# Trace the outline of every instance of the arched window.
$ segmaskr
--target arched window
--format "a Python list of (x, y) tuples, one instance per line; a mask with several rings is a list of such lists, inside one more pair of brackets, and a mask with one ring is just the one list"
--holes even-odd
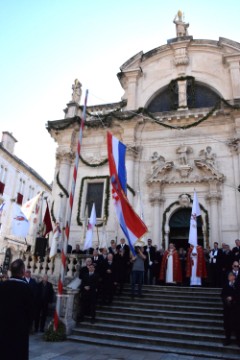
[[(187, 80), (187, 105), (188, 109), (199, 108), (203, 108), (214, 107), (219, 99), (219, 95), (215, 92), (208, 86), (194, 81), (194, 78), (192, 78)], [(154, 98), (152, 99), (147, 107), (148, 111), (153, 113), (160, 112), (173, 111), (178, 108), (178, 84), (176, 79), (175, 81), (171, 81), (170, 85), (160, 90)]]

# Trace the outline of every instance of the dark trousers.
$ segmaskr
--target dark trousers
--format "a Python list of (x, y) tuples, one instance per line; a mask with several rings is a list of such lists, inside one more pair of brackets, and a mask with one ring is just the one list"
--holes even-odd
[(83, 290), (81, 294), (80, 303), (80, 320), (83, 320), (85, 315), (89, 316), (93, 319), (95, 319), (96, 309), (97, 295), (95, 291), (91, 290)]
[(35, 331), (38, 331), (39, 329), (39, 323), (40, 325), (40, 331), (44, 331), (46, 320), (48, 313), (48, 304), (46, 303), (42, 303), (37, 307), (35, 317)]
[(142, 288), (144, 272), (142, 271), (132, 271), (131, 288), (131, 294), (134, 295), (135, 295), (135, 288), (137, 284), (138, 286), (138, 295), (142, 295)]

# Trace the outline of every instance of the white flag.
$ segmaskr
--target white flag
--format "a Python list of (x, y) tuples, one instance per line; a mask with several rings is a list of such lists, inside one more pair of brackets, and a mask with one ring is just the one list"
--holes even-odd
[(106, 225), (104, 221), (102, 228), (100, 239), (99, 246), (99, 248), (107, 248), (107, 240)]
[(86, 250), (92, 247), (92, 242), (94, 226), (96, 225), (96, 214), (95, 203), (93, 203), (93, 204), (90, 217), (87, 228), (86, 236), (84, 245), (83, 250)]
[(60, 243), (61, 239), (61, 230), (59, 224), (57, 224), (55, 229), (54, 229), (52, 241), (51, 246), (49, 257), (51, 258), (57, 254), (58, 244)]
[(42, 192), (41, 192), (33, 198), (29, 200), (25, 203), (22, 205), (21, 209), (22, 211), (25, 215), (28, 220), (29, 220), (32, 214), (35, 209), (35, 205), (36, 205), (39, 199), (39, 198), (42, 194)]
[(14, 204), (13, 212), (12, 217), (12, 223), (11, 234), (16, 236), (26, 238), (29, 228), (29, 222), (24, 213), (22, 212), (20, 207), (16, 204)]
[(190, 244), (194, 246), (197, 246), (198, 241), (197, 240), (197, 216), (199, 216), (201, 215), (201, 211), (199, 205), (196, 191), (194, 191), (194, 196), (193, 200), (192, 211), (190, 221), (189, 242), (188, 240), (189, 244)]

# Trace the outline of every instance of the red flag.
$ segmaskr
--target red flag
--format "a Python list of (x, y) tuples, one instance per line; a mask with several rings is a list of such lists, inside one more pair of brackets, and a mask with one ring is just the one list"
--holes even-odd
[(44, 237), (50, 232), (53, 230), (52, 225), (51, 218), (49, 210), (48, 203), (47, 204), (47, 205), (43, 221), (44, 226), (43, 237)]

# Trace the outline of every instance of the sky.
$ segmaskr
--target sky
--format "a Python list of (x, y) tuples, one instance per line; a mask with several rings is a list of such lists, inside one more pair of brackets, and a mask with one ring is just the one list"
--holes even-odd
[(53, 181), (55, 162), (56, 144), (46, 129), (46, 123), (50, 120), (59, 120), (64, 118), (63, 110), (71, 99), (72, 85), (76, 77), (82, 84), (83, 94), (89, 89), (88, 105), (94, 105), (121, 101), (123, 91), (116, 75), (120, 70), (121, 65), (131, 57), (140, 51), (146, 52), (161, 45), (166, 44), (167, 40), (176, 36), (173, 20), (179, 9), (183, 12), (185, 22), (190, 22), (189, 33), (195, 39), (207, 39), (218, 40), (220, 36), (240, 42), (240, 28), (239, 24), (240, 0), (221, 1), (213, 0), (137, 0), (87, 0), (0, 0), (0, 45), (1, 49), (0, 62), (0, 132), (9, 131), (18, 141), (15, 146), (15, 155), (24, 161), (49, 183)]

